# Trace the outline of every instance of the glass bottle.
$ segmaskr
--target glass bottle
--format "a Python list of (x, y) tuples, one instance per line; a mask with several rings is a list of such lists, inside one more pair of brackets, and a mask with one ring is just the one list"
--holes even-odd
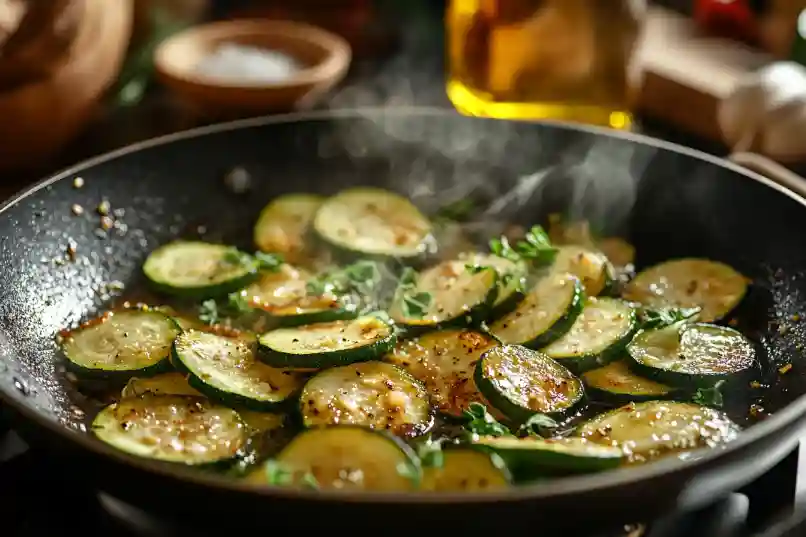
[(451, 0), (446, 15), (449, 67), (447, 93), (457, 110), (465, 114), (515, 119), (558, 119), (628, 129), (631, 125), (631, 110), (640, 75), (636, 52), (646, 5), (645, 0)]

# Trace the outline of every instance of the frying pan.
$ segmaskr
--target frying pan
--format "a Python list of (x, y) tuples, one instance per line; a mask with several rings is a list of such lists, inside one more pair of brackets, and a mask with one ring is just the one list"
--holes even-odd
[[(366, 109), (247, 120), (160, 138), (96, 158), (43, 181), (2, 206), (0, 220), (0, 397), (27, 441), (66, 456), (65, 469), (121, 499), (149, 509), (231, 529), (240, 524), (301, 525), (305, 528), (366, 530), (390, 524), (425, 521), (433, 529), (603, 530), (637, 520), (650, 520), (676, 509), (694, 509), (757, 478), (793, 449), (806, 419), (806, 329), (797, 316), (806, 311), (806, 235), (799, 230), (806, 217), (806, 202), (796, 194), (736, 165), (678, 146), (640, 136), (554, 123), (519, 123), (467, 117), (437, 109)], [(639, 266), (678, 256), (702, 256), (730, 263), (754, 281), (742, 307), (742, 330), (757, 343), (762, 369), (764, 418), (753, 422), (733, 413), (747, 429), (735, 442), (684, 461), (673, 460), (475, 495), (337, 493), (250, 488), (230, 478), (127, 456), (95, 440), (86, 427), (88, 404), (65, 382), (53, 341), (58, 330), (101, 309), (117, 291), (109, 282), (124, 282), (131, 291), (143, 284), (139, 268), (149, 250), (177, 236), (200, 236), (248, 247), (254, 218), (267, 200), (290, 191), (332, 192), (356, 184), (372, 184), (403, 192), (429, 213), (445, 203), (470, 196), (479, 203), (479, 217), (492, 231), (502, 218), (522, 224), (534, 223), (553, 211), (588, 219), (601, 233), (622, 235), (636, 246)], [(95, 206), (107, 199), (120, 224), (102, 232)], [(235, 167), (248, 171), (248, 189), (226, 181)], [(74, 261), (64, 255), (70, 243), (76, 248)], [(789, 362), (794, 367), (784, 376), (777, 369)], [(72, 214), (72, 205), (82, 206), (83, 215)]]

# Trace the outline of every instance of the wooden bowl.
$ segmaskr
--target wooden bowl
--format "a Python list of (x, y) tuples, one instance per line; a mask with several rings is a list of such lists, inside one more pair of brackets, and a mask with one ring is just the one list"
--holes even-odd
[[(218, 117), (228, 117), (287, 111), (307, 107), (342, 80), (348, 70), (352, 54), (349, 44), (340, 37), (317, 27), (294, 22), (253, 19), (244, 19), (213, 23), (193, 27), (170, 38), (160, 45), (155, 53), (154, 64), (158, 79), (179, 97), (203, 115)], [(199, 63), (223, 44), (238, 44), (273, 50), (287, 54), (303, 66), (288, 79), (277, 83), (240, 83), (236, 81), (224, 80), (196, 71)]]

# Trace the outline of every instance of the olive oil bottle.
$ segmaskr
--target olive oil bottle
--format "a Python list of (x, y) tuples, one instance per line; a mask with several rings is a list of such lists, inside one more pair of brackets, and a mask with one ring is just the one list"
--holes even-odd
[(645, 0), (450, 0), (446, 16), (449, 70), (447, 88), (448, 96), (456, 108), (464, 114), (512, 119), (552, 119), (587, 123), (621, 129), (630, 129), (634, 94), (640, 81), (640, 69), (636, 59), (645, 7)]

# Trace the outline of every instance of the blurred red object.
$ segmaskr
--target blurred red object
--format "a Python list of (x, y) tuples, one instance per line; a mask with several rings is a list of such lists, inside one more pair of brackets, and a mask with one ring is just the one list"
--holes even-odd
[(758, 38), (758, 21), (752, 9), (748, 0), (696, 0), (694, 7), (694, 19), (700, 29), (711, 35), (739, 40), (751, 43), (756, 43)]
[(340, 35), (349, 42), (355, 56), (372, 56), (387, 52), (395, 42), (396, 35), (393, 29), (378, 8), (376, 0), (334, 0), (326, 2), (319, 0), (297, 0), (290, 2), (283, 0), (256, 0), (248, 7), (237, 10), (231, 16), (237, 18), (266, 18), (304, 22), (318, 26)]

